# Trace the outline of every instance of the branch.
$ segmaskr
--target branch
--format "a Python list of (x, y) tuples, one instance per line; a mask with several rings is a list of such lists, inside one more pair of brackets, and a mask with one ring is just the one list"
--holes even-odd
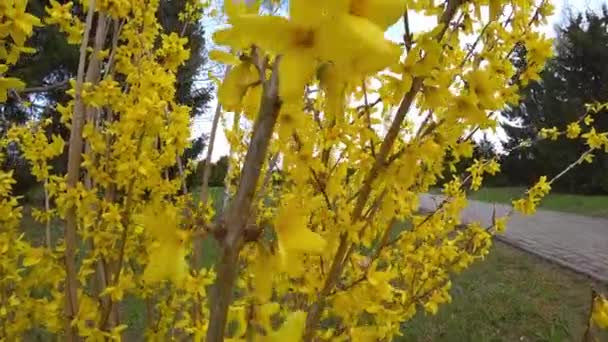
[[(366, 117), (368, 129), (372, 130), (371, 118), (370, 107), (367, 94), (367, 89), (365, 81), (363, 78), (362, 83), (362, 89), (364, 97), (364, 105), (365, 103), (364, 112), (366, 116)], [(371, 153), (374, 158), (376, 154), (375, 152), (375, 148), (373, 139), (370, 136), (370, 143)]]
[(23, 88), (25, 89), (20, 90), (16, 90), (19, 94), (38, 93), (49, 92), (49, 91), (67, 88), (68, 84), (69, 84), (68, 80), (65, 80), (54, 84), (35, 87)]
[[(89, 36), (92, 24), (95, 7), (95, 0), (90, 0), (83, 37), (81, 44), (75, 91), (74, 108), (71, 126), (69, 142), (68, 160), (66, 180), (67, 190), (72, 189), (76, 187), (79, 179), (82, 149), (83, 145), (82, 132), (84, 121), (84, 104), (82, 100), (82, 88), (85, 74), (86, 52), (89, 41)], [(68, 208), (66, 215), (66, 227), (64, 232), (65, 246), (64, 258), (66, 270), (65, 290), (65, 307), (64, 318), (66, 341), (74, 341), (78, 340), (78, 333), (76, 327), (72, 326), (71, 322), (78, 311), (78, 302), (77, 289), (78, 285), (75, 250), (77, 245), (77, 239), (76, 232), (77, 226), (76, 207), (73, 205)]]
[(406, 50), (408, 54), (412, 47), (412, 35), (411, 35), (409, 23), (408, 9), (407, 6), (403, 13), (404, 31), (404, 42)]
[(239, 258), (239, 253), (244, 241), (244, 232), (248, 221), (252, 203), (261, 171), (281, 105), (278, 95), (278, 68), (281, 58), (276, 58), (270, 80), (263, 82), (263, 91), (261, 104), (257, 120), (254, 125), (253, 132), (242, 170), (241, 179), (235, 197), (226, 213), (225, 226), (226, 232), (225, 236), (221, 241), (221, 253), (216, 268), (217, 277), (213, 291), (212, 302), (210, 306), (210, 320), (206, 338), (206, 342), (223, 342), (229, 304), (231, 303), (236, 278)]

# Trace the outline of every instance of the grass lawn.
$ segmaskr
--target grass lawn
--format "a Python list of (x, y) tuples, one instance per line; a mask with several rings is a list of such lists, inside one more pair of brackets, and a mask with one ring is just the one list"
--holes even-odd
[[(574, 273), (497, 241), (489, 256), (483, 261), (477, 263), (453, 279), (453, 302), (441, 307), (437, 315), (431, 316), (420, 311), (412, 321), (404, 323), (404, 336), (396, 341), (576, 341), (581, 341), (586, 325), (590, 299), (590, 281), (585, 277)], [(598, 341), (608, 341), (608, 334), (598, 336)]]
[[(608, 218), (608, 196), (591, 196), (557, 193), (551, 192), (548, 196), (544, 198), (541, 204), (542, 209), (573, 213), (592, 216), (604, 217)], [(522, 187), (498, 187), (494, 188), (483, 188), (476, 192), (469, 194), (469, 198), (475, 200), (490, 202), (510, 204), (513, 199), (521, 198), (526, 189)]]

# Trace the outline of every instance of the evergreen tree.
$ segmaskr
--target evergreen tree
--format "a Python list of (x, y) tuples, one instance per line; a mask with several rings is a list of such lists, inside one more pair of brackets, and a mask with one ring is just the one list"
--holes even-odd
[[(541, 175), (558, 173), (566, 162), (574, 161), (586, 148), (583, 143), (561, 138), (556, 141), (538, 141), (538, 134), (541, 128), (554, 126), (563, 130), (569, 122), (575, 121), (585, 113), (584, 103), (608, 101), (608, 20), (608, 6), (597, 13), (590, 11), (568, 16), (557, 29), (554, 58), (548, 62), (540, 81), (531, 83), (523, 88), (521, 104), (502, 113), (511, 121), (503, 126), (510, 140), (505, 147), (507, 150), (527, 140), (533, 141), (531, 147), (512, 151), (504, 160), (503, 169), (513, 184), (531, 184)], [(561, 179), (555, 186), (561, 190), (571, 192), (595, 193), (608, 192), (608, 156), (598, 154), (596, 163), (584, 165)], [(600, 132), (608, 129), (608, 113), (598, 113), (593, 124)], [(521, 62), (525, 58), (525, 51), (518, 51), (524, 58), (518, 58)]]

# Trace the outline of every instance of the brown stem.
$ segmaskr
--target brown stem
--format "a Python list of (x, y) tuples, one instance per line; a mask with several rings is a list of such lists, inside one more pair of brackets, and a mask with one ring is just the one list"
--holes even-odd
[[(211, 171), (211, 162), (217, 130), (219, 125), (219, 121), (222, 111), (219, 101), (216, 106), (211, 129), (205, 162), (203, 167), (203, 171), (200, 195), (200, 201), (205, 205), (207, 205), (209, 193), (209, 179)], [(199, 236), (193, 238), (193, 265), (196, 270), (199, 270), (202, 266), (202, 245), (203, 239)], [(231, 68), (228, 66), (225, 71), (224, 76), (225, 77)]]
[[(47, 248), (49, 251), (53, 249), (52, 243), (51, 228), (51, 218), (47, 217), (45, 229), (46, 240), (46, 244)], [(50, 203), (48, 190), (47, 188), (48, 184), (48, 180), (45, 179), (44, 184), (44, 200), (45, 210), (47, 214), (48, 215), (50, 211)]]
[[(81, 155), (83, 146), (82, 131), (84, 122), (85, 106), (82, 99), (82, 88), (84, 80), (87, 47), (95, 9), (95, 0), (91, 0), (88, 10), (83, 38), (80, 48), (80, 52), (76, 83), (75, 88), (74, 111), (72, 116), (69, 143), (66, 183), (68, 190), (75, 188), (79, 180), (81, 159)], [(78, 302), (77, 291), (78, 283), (76, 265), (76, 255), (75, 251), (77, 244), (77, 237), (76, 233), (77, 225), (77, 218), (76, 207), (73, 205), (68, 208), (66, 215), (66, 226), (64, 234), (65, 244), (64, 260), (66, 269), (65, 292), (65, 306), (64, 310), (65, 320), (65, 332), (67, 341), (75, 341), (79, 339), (77, 329), (71, 322), (78, 311)]]
[(595, 300), (597, 296), (597, 292), (592, 288), (591, 287), (590, 296), (590, 306), (589, 308), (587, 322), (586, 327), (582, 340), (582, 342), (592, 342), (593, 340), (592, 323), (592, 317)]
[(279, 58), (277, 58), (270, 81), (265, 81), (259, 114), (254, 126), (251, 141), (245, 159), (237, 192), (230, 206), (226, 216), (226, 234), (221, 243), (221, 255), (216, 266), (217, 275), (213, 290), (212, 302), (210, 308), (210, 320), (206, 338), (206, 342), (223, 342), (229, 304), (231, 303), (237, 272), (239, 253), (243, 243), (243, 233), (248, 222), (251, 206), (261, 171), (280, 108), (280, 102), (278, 96), (278, 68)]
[(63, 89), (63, 88), (67, 88), (69, 83), (67, 79), (63, 81), (49, 85), (34, 87), (25, 88), (21, 90), (16, 90), (16, 92), (20, 94), (37, 93), (50, 92), (48, 91)]

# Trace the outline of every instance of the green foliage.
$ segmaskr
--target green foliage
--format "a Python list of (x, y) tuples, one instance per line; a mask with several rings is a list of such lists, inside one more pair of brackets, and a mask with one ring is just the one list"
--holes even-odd
[[(208, 183), (210, 187), (223, 187), (227, 172), (228, 168), (228, 164), (229, 160), (227, 156), (221, 156), (215, 163), (211, 163), (211, 171)], [(198, 163), (196, 170), (197, 171), (188, 176), (188, 182), (189, 186), (200, 186), (202, 180), (205, 161), (203, 160)]]
[[(567, 124), (578, 119), (585, 114), (584, 103), (603, 102), (608, 100), (608, 24), (608, 7), (604, 7), (600, 13), (588, 12), (568, 16), (558, 29), (555, 57), (547, 63), (541, 81), (532, 83), (523, 90), (524, 101), (519, 105), (502, 113), (513, 122), (502, 125), (511, 139), (506, 147), (507, 150), (518, 145), (527, 140), (535, 141), (541, 128), (554, 126), (565, 130)], [(563, 168), (564, 160), (574, 160), (585, 150), (584, 141), (576, 142), (560, 139), (556, 141), (537, 141), (529, 148), (519, 149), (509, 154), (503, 162), (503, 170), (510, 178), (512, 184), (529, 184), (543, 174), (554, 174)], [(608, 155), (598, 155), (595, 163), (582, 165), (577, 171), (567, 174), (555, 184), (556, 189), (570, 192), (601, 193), (608, 193)], [(599, 132), (608, 129), (608, 113), (597, 113), (593, 124)]]

